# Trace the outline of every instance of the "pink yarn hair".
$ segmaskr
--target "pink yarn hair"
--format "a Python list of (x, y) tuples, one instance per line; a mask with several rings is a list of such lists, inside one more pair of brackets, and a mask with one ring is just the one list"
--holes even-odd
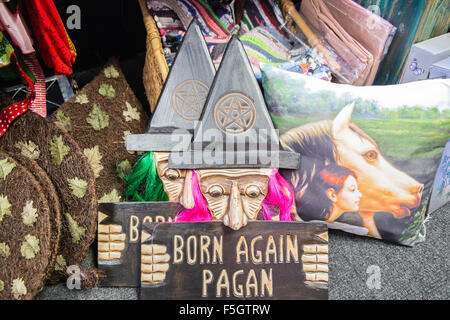
[(280, 221), (293, 221), (292, 215), (290, 210), (294, 202), (294, 192), (292, 188), (288, 182), (280, 175), (277, 169), (273, 169), (273, 170), (269, 178), (269, 184), (268, 193), (263, 202), (262, 207), (260, 212), (263, 216), (264, 220), (272, 220), (270, 212), (270, 206), (275, 206), (279, 207), (279, 213)]
[[(275, 206), (279, 207), (279, 211), (280, 221), (293, 221), (290, 210), (294, 202), (294, 191), (287, 181), (280, 175), (277, 169), (274, 168), (269, 178), (269, 184), (268, 193), (264, 199), (260, 213), (263, 215), (264, 220), (272, 220), (270, 206)], [(200, 190), (197, 173), (193, 169), (192, 180), (192, 189), (195, 206), (191, 209), (186, 209), (176, 216), (173, 222), (190, 222), (211, 221), (212, 217), (209, 211), (207, 202)]]
[(211, 221), (212, 217), (209, 211), (206, 199), (203, 196), (200, 189), (199, 182), (197, 174), (195, 170), (193, 170), (192, 177), (192, 190), (195, 206), (191, 209), (186, 209), (177, 215), (173, 222), (192, 222)]

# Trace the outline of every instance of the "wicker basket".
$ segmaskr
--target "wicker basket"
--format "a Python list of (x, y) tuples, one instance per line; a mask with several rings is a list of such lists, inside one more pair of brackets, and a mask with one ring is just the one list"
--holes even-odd
[(153, 18), (149, 13), (146, 4), (146, 0), (138, 0), (141, 8), (143, 19), (147, 34), (146, 43), (146, 52), (145, 63), (143, 73), (143, 81), (147, 98), (149, 102), (151, 112), (153, 113), (163, 86), (169, 71), (169, 68), (165, 59), (159, 31)]

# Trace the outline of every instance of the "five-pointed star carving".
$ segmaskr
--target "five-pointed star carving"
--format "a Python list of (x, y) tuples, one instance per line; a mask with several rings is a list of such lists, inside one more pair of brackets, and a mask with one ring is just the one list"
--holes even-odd
[[(224, 129), (230, 129), (235, 131), (247, 129), (252, 117), (252, 108), (241, 98), (236, 96), (232, 96), (221, 105), (219, 111), (223, 114), (223, 118), (221, 120), (221, 124)], [(239, 128), (231, 128), (236, 125)]]
[(177, 103), (180, 108), (184, 114), (199, 114), (206, 99), (207, 91), (203, 88), (197, 84), (190, 82), (185, 85), (185, 86), (176, 92)]

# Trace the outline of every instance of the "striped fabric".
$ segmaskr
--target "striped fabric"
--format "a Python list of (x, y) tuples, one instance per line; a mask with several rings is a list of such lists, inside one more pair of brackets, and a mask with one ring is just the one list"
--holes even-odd
[(24, 55), (24, 61), (27, 66), (34, 75), (36, 79), (34, 88), (35, 92), (35, 96), (30, 105), (30, 109), (34, 112), (42, 116), (43, 117), (47, 117), (46, 96), (46, 85), (45, 76), (43, 71), (35, 54), (33, 52), (32, 54)]
[[(148, 0), (147, 5), (150, 13), (154, 18), (160, 31), (161, 39), (164, 49), (165, 57), (168, 64), (170, 66), (174, 58), (185, 31), (188, 27), (192, 19), (195, 19), (205, 37), (208, 46), (211, 52), (216, 45), (226, 43), (235, 29), (231, 10), (226, 5), (222, 5), (217, 14), (205, 0)], [(181, 28), (174, 26), (174, 20), (160, 19), (160, 17), (166, 17), (170, 16), (169, 11), (174, 14), (182, 24)], [(165, 24), (165, 21), (170, 22)]]
[[(239, 31), (240, 39), (243, 44), (257, 80), (261, 80), (260, 64), (264, 63), (274, 66), (285, 66), (289, 70), (328, 79), (328, 68), (322, 68), (321, 60), (316, 60), (314, 53), (304, 54), (310, 47), (294, 47), (287, 35), (282, 30), (285, 23), (277, 0), (247, 0)], [(236, 30), (231, 6), (218, 1), (213, 3), (215, 11), (205, 0), (148, 0), (147, 6), (157, 22), (160, 32), (166, 59), (170, 66), (187, 27), (191, 20), (195, 19), (203, 33), (211, 53), (212, 59), (217, 69), (219, 66), (231, 34)], [(169, 17), (168, 11), (176, 15), (183, 25), (183, 28), (176, 28), (170, 19), (170, 24), (164, 25), (164, 20), (157, 17)]]

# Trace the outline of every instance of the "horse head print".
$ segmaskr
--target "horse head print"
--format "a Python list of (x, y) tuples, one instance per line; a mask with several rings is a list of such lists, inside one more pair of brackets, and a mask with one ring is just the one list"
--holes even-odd
[(407, 174), (396, 168), (382, 155), (376, 141), (351, 121), (355, 103), (345, 106), (332, 121), (322, 121), (305, 125), (292, 129), (280, 137), (283, 147), (300, 153), (313, 160), (305, 161), (306, 165), (301, 168), (299, 172), (292, 174), (291, 179), (294, 183), (294, 188), (296, 192), (296, 201), (301, 203), (301, 198), (315, 174), (328, 164), (333, 163), (351, 170), (357, 177), (358, 188), (362, 195), (360, 202), (359, 212), (370, 235), (374, 237), (381, 238), (375, 224), (374, 218), (375, 212), (391, 212), (397, 219), (410, 215), (410, 210), (419, 206), (422, 197), (423, 185)]

